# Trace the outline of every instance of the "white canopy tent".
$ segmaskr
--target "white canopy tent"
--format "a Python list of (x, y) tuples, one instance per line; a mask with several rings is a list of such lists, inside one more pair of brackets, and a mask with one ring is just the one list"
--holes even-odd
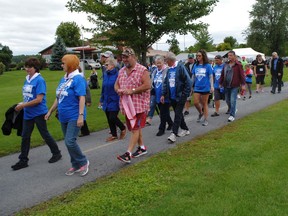
[(235, 50), (236, 55), (240, 57), (246, 56), (244, 57), (247, 59), (251, 59), (253, 60), (257, 58), (255, 57), (259, 54), (261, 55), (264, 60), (265, 60), (265, 54), (254, 50), (251, 48), (240, 48), (236, 49), (233, 49), (234, 52)]

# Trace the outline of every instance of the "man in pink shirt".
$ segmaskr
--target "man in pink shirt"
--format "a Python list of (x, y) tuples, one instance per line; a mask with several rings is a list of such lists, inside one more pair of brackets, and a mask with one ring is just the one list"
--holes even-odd
[[(122, 60), (124, 64), (124, 67), (120, 69), (119, 74), (114, 86), (115, 90), (120, 96), (120, 106), (121, 112), (125, 115), (127, 127), (130, 132), (131, 130), (131, 136), (127, 150), (124, 154), (117, 157), (120, 161), (127, 163), (131, 163), (131, 157), (138, 157), (147, 153), (146, 147), (143, 145), (142, 129), (145, 125), (146, 121), (146, 116), (149, 109), (150, 95), (150, 88), (151, 86), (149, 74), (147, 68), (137, 63), (137, 58), (136, 58), (134, 50), (130, 48), (125, 48), (122, 54)], [(136, 144), (138, 144), (137, 150), (132, 154), (133, 149), (135, 148)], [(132, 113), (136, 114), (132, 120), (131, 117)], [(128, 103), (131, 98), (132, 103)], [(126, 100), (128, 96), (129, 100)]]

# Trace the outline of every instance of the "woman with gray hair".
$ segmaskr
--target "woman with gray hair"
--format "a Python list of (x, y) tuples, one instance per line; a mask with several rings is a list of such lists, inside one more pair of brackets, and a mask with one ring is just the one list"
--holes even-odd
[(162, 95), (162, 85), (166, 76), (168, 69), (169, 68), (165, 66), (164, 61), (164, 57), (162, 56), (156, 56), (155, 59), (155, 63), (157, 68), (153, 71), (151, 78), (152, 84), (152, 89), (151, 94), (153, 94), (155, 99), (155, 103), (156, 103), (160, 110), (160, 121), (159, 130), (156, 136), (162, 136), (165, 132), (166, 127), (166, 123), (168, 123), (168, 127), (167, 130), (171, 130), (173, 125), (173, 122), (170, 116), (170, 112), (169, 108), (170, 106), (170, 102), (168, 98), (165, 98), (164, 104), (160, 102), (160, 99)]
[(126, 135), (126, 128), (123, 123), (122, 123), (118, 117), (119, 109), (120, 111), (119, 102), (119, 95), (115, 92), (114, 87), (114, 85), (117, 79), (118, 75), (118, 70), (116, 69), (117, 63), (117, 61), (113, 58), (108, 58), (105, 62), (106, 71), (107, 72), (103, 74), (103, 79), (101, 96), (100, 101), (102, 108), (105, 111), (109, 126), (111, 132), (111, 136), (106, 139), (106, 142), (110, 142), (118, 139), (116, 126), (118, 126), (119, 127), (121, 131), (119, 139), (124, 139)]

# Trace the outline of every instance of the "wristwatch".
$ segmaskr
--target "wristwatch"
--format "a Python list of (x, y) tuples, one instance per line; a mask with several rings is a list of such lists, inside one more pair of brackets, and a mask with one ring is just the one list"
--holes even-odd
[(136, 89), (135, 91), (135, 88), (132, 88), (132, 92), (135, 93)]
[(79, 113), (79, 115), (85, 115), (83, 113)]

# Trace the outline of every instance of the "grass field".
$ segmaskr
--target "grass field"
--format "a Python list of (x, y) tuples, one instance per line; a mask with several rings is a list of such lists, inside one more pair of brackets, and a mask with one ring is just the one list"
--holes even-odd
[(242, 216), (251, 216), (287, 215), (288, 209), (288, 180), (288, 165), (287, 128), (286, 123), (288, 119), (287, 114), (288, 99), (279, 103), (239, 120), (219, 129), (180, 145), (171, 150), (158, 154), (145, 161), (123, 169), (119, 172), (99, 179), (80, 188), (71, 191), (33, 208), (21, 211), (18, 215), (127, 215), (202, 215), (221, 216), (225, 215)]
[[(5, 113), (8, 108), (14, 104), (22, 101), (22, 88), (26, 74), (26, 71), (13, 71), (11, 72), (6, 72), (0, 76), (0, 89), (1, 87), (0, 96), (1, 100), (0, 107), (0, 122), (4, 123)], [(98, 104), (101, 91), (100, 89), (91, 89), (92, 102), (92, 106), (87, 109), (88, 113), (87, 120), (90, 131), (97, 131), (108, 127), (107, 121), (105, 116), (102, 110), (97, 109)], [(64, 71), (54, 71), (44, 70), (40, 72), (46, 81), (47, 85), (47, 104), (49, 108), (54, 101), (55, 97), (55, 90), (61, 77), (64, 75)], [(5, 136), (0, 132), (0, 157), (9, 154), (17, 152), (20, 150), (21, 137), (16, 137), (16, 132), (17, 131), (13, 130), (11, 136)], [(56, 118), (52, 117), (48, 122), (48, 128), (52, 136), (57, 140), (63, 139), (62, 131), (61, 131), (59, 123)], [(36, 128), (32, 134), (31, 145), (33, 147), (45, 144)], [(283, 80), (288, 82), (288, 69), (285, 68)], [(267, 77), (266, 79), (267, 87), (270, 83), (270, 77)], [(86, 71), (86, 74), (88, 77), (91, 71)], [(255, 89), (255, 80), (253, 85)], [(119, 116), (123, 119), (122, 115)]]

